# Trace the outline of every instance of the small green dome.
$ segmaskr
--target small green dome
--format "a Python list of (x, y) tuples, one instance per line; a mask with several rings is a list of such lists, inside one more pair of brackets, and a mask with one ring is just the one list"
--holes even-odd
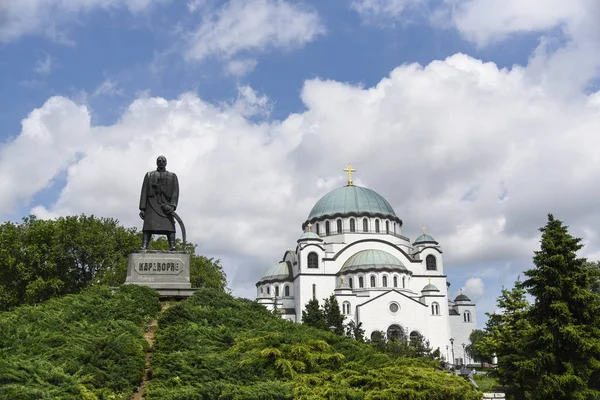
[(302, 241), (315, 240), (320, 241), (322, 242), (323, 240), (320, 236), (313, 232), (304, 232), (298, 240), (298, 242)]
[(380, 195), (373, 190), (353, 185), (348, 185), (332, 191), (323, 196), (315, 205), (312, 209), (307, 220), (312, 221), (324, 218), (346, 215), (353, 215), (357, 216), (366, 215), (385, 217), (393, 219), (401, 223), (390, 204)]
[(439, 292), (439, 290), (436, 286), (432, 284), (427, 284), (422, 290), (422, 292), (433, 292), (431, 291)]
[(426, 243), (433, 243), (438, 244), (438, 242), (431, 236), (426, 234), (422, 234), (417, 238), (413, 244)]
[(408, 270), (400, 260), (391, 254), (381, 250), (370, 249), (361, 251), (355, 254), (347, 260), (340, 270), (339, 274), (343, 274), (345, 273), (371, 270), (382, 271), (395, 271), (405, 273), (409, 273)]
[(454, 301), (457, 302), (461, 301), (465, 301), (469, 302), (472, 300), (465, 295), (461, 293), (456, 297)]
[(284, 261), (282, 261), (269, 269), (263, 276), (258, 283), (263, 283), (273, 281), (285, 281), (291, 279), (291, 269), (288, 263)]

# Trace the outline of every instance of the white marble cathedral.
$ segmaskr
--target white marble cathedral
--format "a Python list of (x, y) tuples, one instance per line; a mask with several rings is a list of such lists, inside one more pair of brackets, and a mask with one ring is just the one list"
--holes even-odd
[(305, 304), (314, 297), (321, 303), (334, 293), (347, 322), (361, 323), (367, 338), (375, 331), (384, 331), (390, 337), (408, 338), (415, 335), (425, 336), (433, 349), (439, 348), (445, 358), (461, 365), (464, 359), (464, 347), (472, 330), (476, 328), (476, 305), (462, 292), (452, 301), (449, 296), (449, 285), (444, 271), (442, 247), (434, 238), (424, 232), (412, 244), (408, 237), (402, 235), (402, 221), (384, 198), (373, 190), (353, 185), (351, 173), (355, 171), (348, 164), (348, 184), (328, 193), (317, 202), (302, 225), (303, 234), (299, 237), (295, 250), (288, 250), (280, 262), (268, 270), (257, 283), (257, 301), (270, 309), (277, 308), (284, 318), (300, 323)]

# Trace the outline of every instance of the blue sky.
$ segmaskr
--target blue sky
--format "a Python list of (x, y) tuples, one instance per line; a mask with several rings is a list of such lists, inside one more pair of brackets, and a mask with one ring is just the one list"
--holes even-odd
[(126, 225), (138, 226), (135, 207), (140, 175), (152, 166), (157, 153), (166, 153), (170, 168), (188, 181), (180, 208), (187, 217), (191, 239), (199, 245), (199, 252), (222, 260), (235, 294), (252, 298), (257, 277), (295, 243), (302, 223), (319, 197), (343, 183), (343, 167), (350, 161), (358, 169), (356, 182), (374, 189), (388, 199), (405, 224), (403, 233), (414, 239), (424, 224), (444, 248), (446, 269), (455, 295), (461, 287), (479, 302), (480, 326), (503, 285), (508, 286), (527, 268), (539, 240), (538, 229), (551, 211), (587, 243), (583, 254), (595, 260), (600, 255), (595, 198), (600, 166), (596, 153), (600, 100), (595, 90), (598, 77), (600, 33), (594, 18), (600, 9), (593, 1), (403, 0), (304, 1), (280, 0), (164, 0), (8, 1), (0, 5), (0, 122), (2, 138), (0, 168), (7, 189), (0, 197), (3, 219), (18, 220), (32, 212), (46, 218), (82, 212), (117, 217)]

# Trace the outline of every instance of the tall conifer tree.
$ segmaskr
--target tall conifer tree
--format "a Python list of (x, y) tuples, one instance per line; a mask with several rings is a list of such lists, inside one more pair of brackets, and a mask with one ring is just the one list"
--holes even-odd
[(525, 383), (520, 370), (520, 363), (529, 358), (525, 350), (531, 327), (527, 318), (529, 305), (521, 281), (516, 281), (513, 290), (503, 289), (496, 302), (497, 306), (503, 312), (499, 313), (487, 314), (489, 318), (486, 326), (484, 338), (474, 345), (481, 354), (497, 355), (497, 369), (492, 373), (504, 387), (509, 398), (517, 400), (525, 399)]
[(306, 325), (314, 327), (320, 329), (327, 329), (324, 314), (321, 308), (317, 299), (311, 299), (306, 305), (304, 310), (302, 312), (302, 323)]
[(335, 327), (333, 332), (339, 335), (344, 335), (344, 315), (341, 313), (338, 301), (333, 294), (329, 298), (324, 300), (323, 311), (324, 316), (326, 325), (328, 329), (333, 329), (330, 327)]
[(582, 248), (581, 239), (571, 236), (564, 225), (550, 214), (546, 225), (542, 227), (541, 250), (536, 252), (533, 260), (535, 267), (525, 272), (528, 279), (522, 284), (534, 298), (534, 303), (528, 313), (531, 329), (527, 339), (526, 350), (530, 359), (518, 363), (520, 371), (526, 379), (528, 387), (527, 397), (533, 399), (600, 399), (600, 297), (591, 290), (593, 271), (585, 266), (586, 260), (578, 257), (576, 253)]

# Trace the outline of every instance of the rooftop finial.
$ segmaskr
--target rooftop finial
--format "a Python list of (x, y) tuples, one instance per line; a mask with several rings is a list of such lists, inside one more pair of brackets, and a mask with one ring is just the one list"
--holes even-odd
[(423, 226), (422, 229), (424, 235), (426, 235), (426, 226)]
[(307, 225), (308, 232), (311, 232), (312, 224), (309, 222)]
[(349, 185), (353, 185), (352, 177), (352, 173), (357, 171), (354, 169), (352, 169), (350, 162), (347, 167), (343, 171), (347, 172), (348, 176), (348, 180), (347, 184)]

